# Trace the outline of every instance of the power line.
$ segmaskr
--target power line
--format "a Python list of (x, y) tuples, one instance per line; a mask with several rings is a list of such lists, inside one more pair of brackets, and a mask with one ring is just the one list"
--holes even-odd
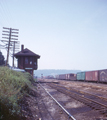
[(10, 52), (11, 47), (13, 46), (13, 68), (14, 66), (14, 57), (15, 49), (17, 49), (15, 46), (15, 44), (19, 44), (19, 42), (17, 41), (11, 41), (13, 40), (17, 40), (19, 39), (15, 39), (19, 36), (15, 34), (18, 34), (18, 31), (20, 30), (16, 29), (3, 27), (4, 31), (3, 29), (3, 35), (2, 33), (3, 37), (1, 37), (7, 40), (1, 40), (1, 42), (2, 42), (7, 46), (5, 47), (7, 50), (7, 57), (6, 66), (8, 64), (8, 60)]
[[(6, 11), (10, 17), (8, 18), (13, 21), (14, 20), (9, 8), (10, 8), (7, 3), (7, 1), (5, 1), (6, 9)], [(12, 12), (14, 12), (13, 10)]]
[(6, 20), (9, 24), (10, 26), (10, 21), (11, 17), (8, 16), (10, 16), (7, 10), (7, 9), (8, 8), (3, 5), (3, 1), (1, 1), (1, 8), (3, 12), (3, 15), (5, 15)]
[(6, 24), (9, 25), (9, 23), (7, 19), (7, 16), (1, 2), (0, 3), (0, 10), (1, 12), (0, 16), (2, 17), (0, 17), (5, 24), (6, 26)]

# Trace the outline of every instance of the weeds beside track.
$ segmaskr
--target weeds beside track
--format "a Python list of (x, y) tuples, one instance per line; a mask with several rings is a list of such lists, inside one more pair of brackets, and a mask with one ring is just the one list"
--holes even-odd
[(11, 119), (13, 115), (14, 119), (19, 118), (17, 117), (15, 118), (15, 116), (21, 116), (22, 115), (20, 110), (21, 108), (19, 104), (24, 95), (29, 93), (30, 89), (30, 88), (32, 85), (31, 81), (32, 79), (31, 75), (28, 73), (24, 73), (18, 72), (11, 70), (7, 67), (0, 67), (0, 109), (1, 107), (0, 112), (0, 118), (1, 120), (5, 120), (7, 119), (12, 120), (9, 118), (11, 115)]

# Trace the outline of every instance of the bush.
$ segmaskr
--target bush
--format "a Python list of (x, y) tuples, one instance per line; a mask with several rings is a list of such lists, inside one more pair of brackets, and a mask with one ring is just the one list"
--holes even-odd
[(0, 120), (1, 120), (5, 117), (5, 113), (8, 117), (8, 115), (17, 116), (17, 115), (21, 116), (21, 112), (20, 109), (21, 109), (18, 103), (20, 102), (23, 97), (23, 95), (28, 94), (30, 89), (32, 85), (33, 80), (31, 75), (28, 73), (24, 73), (18, 72), (11, 70), (7, 67), (0, 67), (0, 108), (1, 106), (0, 113)]

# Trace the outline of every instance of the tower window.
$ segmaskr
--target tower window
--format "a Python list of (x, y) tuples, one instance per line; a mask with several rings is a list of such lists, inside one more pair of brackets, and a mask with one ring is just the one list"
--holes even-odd
[(32, 64), (32, 57), (30, 57), (30, 64)]
[(25, 64), (28, 64), (28, 57), (25, 57)]

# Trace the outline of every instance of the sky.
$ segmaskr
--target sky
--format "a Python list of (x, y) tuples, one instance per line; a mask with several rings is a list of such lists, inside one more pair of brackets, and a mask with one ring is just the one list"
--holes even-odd
[[(24, 48), (28, 48), (35, 53), (41, 56), (38, 60), (38, 69), (57, 69), (80, 70), (94, 70), (107, 69), (107, 12), (107, 0), (0, 0), (0, 39), (2, 40), (3, 27), (19, 29), (18, 39), (20, 42), (20, 50), (22, 44), (24, 44)], [(5, 49), (0, 48), (6, 60), (7, 53)], [(9, 64), (12, 65), (12, 60), (9, 56)], [(0, 44), (4, 44), (1, 41)], [(16, 63), (17, 65), (17, 60)]]

